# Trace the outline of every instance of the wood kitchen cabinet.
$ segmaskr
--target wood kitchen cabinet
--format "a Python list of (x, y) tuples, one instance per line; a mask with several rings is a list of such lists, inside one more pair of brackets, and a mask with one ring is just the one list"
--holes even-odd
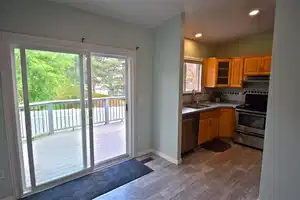
[(228, 87), (230, 83), (230, 77), (231, 63), (231, 59), (217, 59), (217, 87)]
[(213, 58), (209, 58), (204, 61), (204, 87), (212, 88), (217, 87), (229, 87), (230, 77), (231, 59), (221, 59)]
[(217, 59), (215, 58), (209, 58), (204, 60), (204, 67), (203, 74), (204, 82), (203, 80), (204, 86), (205, 87), (212, 88), (216, 87), (217, 77)]
[(260, 73), (262, 73), (264, 75), (269, 75), (271, 70), (271, 60), (272, 60), (271, 56), (266, 56), (262, 58), (262, 65), (260, 69)]
[(209, 132), (208, 128), (209, 130), (209, 120), (207, 119), (202, 119), (204, 120), (200, 120), (199, 125), (198, 140), (198, 145), (202, 144), (210, 140)]
[(261, 68), (262, 58), (260, 57), (248, 57), (244, 59), (244, 75), (257, 75), (259, 72), (260, 66)]
[(237, 57), (230, 59), (209, 58), (204, 61), (203, 77), (203, 81), (204, 87), (210, 88), (223, 87), (242, 87), (242, 81), (245, 76), (267, 76), (270, 74), (271, 66), (271, 56), (257, 56), (255, 57)]
[(219, 137), (232, 137), (234, 132), (235, 122), (235, 110), (232, 108), (222, 108), (220, 109), (219, 126)]
[(271, 56), (266, 56), (262, 57), (246, 57), (244, 60), (244, 75), (249, 76), (253, 76), (268, 75), (270, 74), (271, 66)]
[(199, 129), (198, 136), (198, 145), (200, 145), (204, 143), (219, 137), (222, 138), (228, 137), (233, 137), (234, 130), (235, 124), (235, 109), (231, 108), (219, 108), (221, 109), (216, 109), (211, 111), (203, 112), (200, 113)]
[(210, 139), (212, 140), (216, 138), (217, 137), (219, 137), (219, 116), (217, 116), (215, 117), (210, 119), (210, 127), (209, 125), (210, 131)]
[(230, 87), (234, 87), (238, 88), (242, 87), (243, 73), (244, 66), (243, 63), (243, 58), (233, 58), (231, 62), (230, 79)]
[(198, 134), (198, 145), (200, 145), (217, 137), (218, 137), (219, 125), (219, 114), (218, 110), (212, 110), (214, 111), (209, 111), (200, 113), (199, 131)]

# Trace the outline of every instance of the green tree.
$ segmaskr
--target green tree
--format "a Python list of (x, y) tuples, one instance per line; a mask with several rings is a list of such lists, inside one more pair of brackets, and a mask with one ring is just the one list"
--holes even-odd
[[(75, 99), (80, 97), (80, 83), (78, 67), (79, 55), (55, 52), (32, 50), (26, 49), (27, 77), (29, 101), (31, 102), (38, 102), (54, 100)], [(108, 95), (124, 95), (125, 65), (125, 60), (114, 58), (92, 56), (92, 82), (93, 96), (102, 96), (103, 94), (96, 93), (96, 89), (108, 90)], [(20, 49), (15, 49), (16, 77), (17, 81), (19, 102), (23, 104), (22, 79), (20, 61)]]
[(124, 91), (125, 71), (125, 60), (114, 58), (104, 57), (92, 56), (92, 88), (94, 93), (97, 87), (108, 91), (108, 95), (124, 95)]
[[(76, 65), (78, 61), (78, 55), (72, 54), (60, 53), (44, 51), (30, 50), (26, 50), (27, 75), (28, 79), (28, 86), (29, 102), (36, 102), (53, 100), (57, 99), (58, 95), (61, 99), (67, 99), (67, 97), (62, 97), (65, 91), (70, 91), (71, 87), (78, 88), (79, 86), (79, 82), (76, 69)], [(17, 81), (19, 98), (19, 102), (23, 102), (22, 89), (22, 85), (20, 59), (20, 50), (16, 48), (15, 53)]]

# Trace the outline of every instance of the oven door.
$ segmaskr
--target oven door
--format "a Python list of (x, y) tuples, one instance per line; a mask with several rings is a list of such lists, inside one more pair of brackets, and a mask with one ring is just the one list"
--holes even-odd
[(256, 134), (262, 137), (264, 137), (265, 128), (266, 120), (266, 115), (253, 113), (245, 111), (239, 111), (241, 110), (237, 111), (237, 121), (236, 119), (237, 125), (237, 131), (239, 131), (247, 133), (251, 133)]

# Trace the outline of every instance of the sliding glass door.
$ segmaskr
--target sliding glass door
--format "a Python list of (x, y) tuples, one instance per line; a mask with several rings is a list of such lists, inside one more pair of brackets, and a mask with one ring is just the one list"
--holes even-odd
[(94, 164), (97, 165), (127, 154), (126, 147), (126, 85), (126, 71), (127, 67), (126, 59), (117, 57), (107, 56), (93, 53), (91, 56), (91, 85), (92, 95), (93, 117)]
[(21, 160), (23, 165), (24, 189), (31, 190), (39, 186), (70, 175), (88, 168), (86, 123), (87, 101), (85, 100), (86, 92), (83, 64), (83, 55), (78, 54), (53, 51), (48, 51), (20, 48), (14, 49), (19, 108), (19, 121), (21, 137), (20, 146), (22, 154)]
[(13, 49), (15, 71), (16, 93), (18, 104), (16, 108), (19, 142), (19, 147), (22, 179), (23, 193), (36, 192), (93, 171), (97, 167), (102, 166), (115, 160), (123, 158), (129, 155), (129, 135), (127, 130), (128, 114), (127, 96), (128, 92), (128, 57), (109, 56), (96, 53), (58, 50), (38, 48), (29, 48), (17, 47)]

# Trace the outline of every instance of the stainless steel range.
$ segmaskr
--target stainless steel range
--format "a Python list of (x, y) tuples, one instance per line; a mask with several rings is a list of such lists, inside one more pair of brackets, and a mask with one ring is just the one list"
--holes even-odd
[(233, 140), (237, 143), (243, 144), (249, 146), (260, 149), (263, 149), (264, 138), (266, 119), (267, 105), (268, 95), (252, 94), (246, 94), (245, 104), (236, 107), (236, 133)]

